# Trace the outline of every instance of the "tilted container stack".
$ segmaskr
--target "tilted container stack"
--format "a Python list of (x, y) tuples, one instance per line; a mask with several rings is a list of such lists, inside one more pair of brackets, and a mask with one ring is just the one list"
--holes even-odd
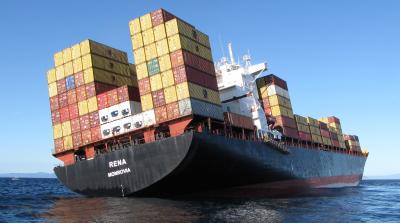
[(346, 148), (345, 143), (343, 136), (342, 128), (341, 126), (340, 119), (334, 116), (332, 116), (328, 117), (320, 118), (319, 120), (327, 124), (328, 124), (329, 129), (333, 146), (334, 146), (345, 149)]
[(143, 111), (154, 111), (157, 123), (161, 123), (192, 114), (222, 120), (223, 116), (216, 78), (208, 36), (204, 34), (191, 25), (176, 17), (163, 9), (160, 9), (135, 19), (129, 22), (133, 50), (135, 62), (141, 101)]
[(331, 136), (329, 130), (328, 124), (324, 123), (325, 122), (318, 121), (319, 123), (319, 128), (321, 133), (322, 139), (324, 145), (332, 146)]
[(129, 89), (130, 92), (137, 92), (130, 95), (138, 95), (132, 97), (125, 95), (122, 90), (120, 96), (137, 101), (131, 105), (136, 109), (140, 109), (137, 84), (134, 83), (135, 75), (129, 68), (127, 57), (126, 53), (88, 39), (62, 51), (54, 54), (54, 60), (55, 68), (49, 70), (47, 74), (54, 137), (55, 153), (67, 151), (76, 148), (101, 140), (101, 133), (99, 111), (102, 101), (98, 96), (105, 92), (114, 91), (120, 86), (124, 86), (120, 89)]
[(358, 136), (354, 135), (343, 135), (344, 137), (346, 148), (352, 151), (356, 151), (361, 152), (361, 149)]
[(307, 118), (303, 117), (304, 116), (296, 115), (296, 114), (294, 115), (297, 127), (297, 128), (299, 135), (299, 139), (305, 141), (312, 141), (312, 136), (310, 130), (310, 126), (308, 122)]
[(313, 143), (322, 144), (323, 144), (323, 142), (320, 129), (319, 126), (319, 122), (318, 120), (311, 117), (307, 117), (307, 123), (308, 123), (311, 135), (311, 140)]
[(284, 135), (287, 137), (298, 139), (299, 135), (297, 130), (297, 126), (295, 121), (286, 81), (272, 74), (264, 77), (258, 78), (256, 82), (259, 94), (260, 99), (262, 100), (262, 104), (264, 111), (267, 116), (273, 116), (276, 120), (275, 127), (281, 128)]

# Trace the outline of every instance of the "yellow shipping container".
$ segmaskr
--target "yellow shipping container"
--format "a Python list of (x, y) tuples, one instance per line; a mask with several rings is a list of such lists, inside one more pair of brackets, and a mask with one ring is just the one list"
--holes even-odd
[(64, 66), (62, 65), (57, 67), (56, 68), (56, 80), (60, 80), (64, 78), (65, 77), (64, 70)]
[(205, 34), (197, 30), (197, 35), (198, 39), (197, 37), (199, 43), (200, 43), (208, 48), (212, 48), (210, 47), (210, 43), (208, 35)]
[(64, 74), (65, 76), (69, 76), (69, 75), (73, 74), (74, 70), (73, 72), (73, 66), (72, 61), (65, 63), (64, 66)]
[(66, 136), (63, 138), (64, 150), (68, 150), (73, 148), (73, 143), (72, 136), (70, 135), (68, 136)]
[(74, 59), (73, 62), (73, 72), (75, 73), (79, 72), (83, 70), (82, 59), (81, 57)]
[(333, 128), (335, 127), (329, 126), (328, 127), (329, 131), (334, 133), (338, 133), (337, 129)]
[(166, 71), (161, 73), (162, 84), (164, 88), (167, 87), (174, 85), (175, 81), (174, 80), (174, 76), (172, 70), (168, 70)]
[(199, 85), (188, 82), (189, 93), (190, 97), (191, 97), (205, 101), (215, 104), (219, 104), (221, 103), (220, 100), (219, 93), (216, 91), (203, 87)]
[(153, 105), (151, 92), (150, 94), (148, 94), (141, 96), (141, 101), (142, 111), (145, 111), (153, 109)]
[(129, 22), (130, 34), (133, 35), (141, 32), (140, 21), (140, 19), (138, 18), (135, 19)]
[(189, 38), (192, 39), (208, 48), (210, 48), (210, 44), (209, 37), (203, 33), (198, 30), (196, 30), (193, 26), (178, 19), (174, 19), (165, 23), (166, 32), (168, 37), (179, 33), (184, 35)]
[(147, 30), (142, 33), (143, 39), (143, 44), (146, 45), (153, 43), (154, 43), (155, 39), (154, 38), (154, 34), (152, 29), (149, 29)]
[(166, 34), (165, 26), (163, 23), (153, 28), (154, 36), (155, 41), (162, 40), (160, 39), (165, 39), (167, 37)]
[(70, 121), (65, 121), (67, 122), (64, 122), (60, 125), (62, 125), (62, 135), (64, 136), (71, 135), (71, 128)]
[(134, 56), (135, 64), (139, 64), (145, 62), (146, 60), (144, 48), (141, 48), (134, 50)]
[(82, 57), (83, 56), (90, 53), (93, 54), (99, 55), (125, 64), (128, 64), (128, 58), (126, 52), (121, 51), (103, 44), (96, 42), (92, 40), (85, 40), (80, 43), (81, 53)]
[(169, 86), (171, 87), (164, 88), (164, 91), (165, 103), (168, 104), (172, 102), (173, 102), (177, 101), (177, 97), (176, 90), (175, 86)]
[(310, 117), (307, 117), (307, 121), (310, 126), (314, 126), (319, 127), (319, 123), (318, 120)]
[(171, 55), (168, 54), (164, 55), (158, 58), (160, 68), (160, 72), (163, 72), (168, 70), (171, 69), (172, 65), (171, 64), (170, 56)]
[(178, 100), (181, 100), (189, 97), (190, 96), (189, 91), (188, 82), (182, 82), (184, 83), (177, 84), (176, 87), (176, 91)]
[(284, 116), (292, 118), (294, 118), (293, 111), (284, 107), (280, 106), (272, 106), (271, 108), (272, 116)]
[(161, 40), (156, 42), (157, 55), (160, 56), (165, 55), (163, 54), (168, 54), (170, 52), (169, 49), (168, 43), (167, 39), (163, 39)]
[(333, 123), (329, 123), (328, 125), (336, 129), (341, 131), (341, 125), (337, 123), (331, 122)]
[(137, 79), (140, 80), (144, 78), (148, 77), (147, 64), (148, 63), (141, 63), (136, 66), (136, 69)]
[(93, 97), (92, 97), (88, 99), (87, 100), (87, 104), (89, 114), (91, 112), (97, 111), (98, 110), (97, 97), (95, 96)]
[(57, 95), (58, 93), (57, 89), (57, 85), (56, 82), (52, 82), (54, 83), (51, 83), (48, 85), (49, 97), (52, 97)]
[(309, 126), (311, 134), (318, 135), (320, 136), (321, 135), (319, 127), (313, 126)]
[(161, 75), (159, 74), (155, 74), (157, 75), (150, 76), (150, 81), (151, 91), (154, 91), (159, 90), (163, 88), (162, 84)]
[(72, 53), (71, 48), (67, 48), (63, 50), (63, 63), (66, 63), (71, 61), (72, 59)]
[(132, 36), (131, 35), (132, 46), (134, 50), (139, 48), (142, 47), (143, 47), (143, 40), (142, 35), (143, 34), (140, 33), (136, 34)]
[(323, 144), (326, 145), (330, 145), (328, 146), (332, 145), (331, 139), (330, 138), (322, 137)]
[(79, 43), (74, 45), (71, 48), (72, 54), (72, 58), (73, 60), (78, 58), (82, 56), (81, 55), (80, 44)]
[(53, 59), (54, 57), (54, 63), (56, 67), (62, 65), (64, 63), (63, 60), (63, 52), (61, 51), (56, 53), (55, 52)]
[(128, 76), (130, 76), (129, 67), (129, 65), (110, 60), (110, 59), (100, 56), (92, 54), (88, 54), (82, 57), (82, 67), (84, 70), (93, 67), (103, 69), (114, 73), (123, 75)]
[[(285, 98), (279, 95), (271, 95), (273, 96), (269, 96), (269, 102), (270, 106), (274, 106), (278, 105), (283, 106), (289, 109), (292, 109), (291, 103), (290, 99)], [(307, 123), (302, 123), (305, 124)]]
[(304, 125), (308, 125), (307, 119), (305, 117), (298, 115), (295, 114), (294, 116), (297, 123), (300, 123)]
[(53, 68), (49, 70), (48, 70), (47, 74), (47, 78), (48, 84), (50, 84), (54, 82), (56, 82), (56, 72), (54, 68)]
[(148, 61), (152, 59), (157, 57), (157, 52), (155, 43), (151, 43), (153, 44), (150, 44), (144, 47), (145, 51), (146, 59)]
[(125, 76), (116, 74), (103, 70), (95, 68), (90, 68), (83, 71), (85, 84), (92, 83), (90, 82), (96, 81), (107, 84), (118, 86), (128, 85), (131, 86), (137, 86), (137, 84), (132, 82), (132, 78), (129, 76)]
[(152, 22), (150, 13), (149, 13), (145, 15), (140, 17), (140, 23), (141, 29), (142, 31), (152, 28)]
[(84, 115), (88, 113), (88, 107), (87, 100), (83, 100), (83, 101), (78, 102), (78, 108), (79, 114), (80, 116)]
[(320, 135), (317, 135), (311, 134), (312, 141), (315, 143), (319, 143), (322, 144), (323, 143), (322, 138)]
[(300, 124), (302, 123), (297, 123), (297, 127), (298, 131), (304, 132), (306, 133), (310, 133), (310, 129), (308, 125)]
[(262, 99), (268, 98), (268, 95), (267, 86), (264, 86), (259, 89), (261, 96)]
[(61, 138), (63, 136), (62, 125), (60, 124), (56, 124), (58, 125), (54, 125), (53, 128), (53, 138), (56, 139)]

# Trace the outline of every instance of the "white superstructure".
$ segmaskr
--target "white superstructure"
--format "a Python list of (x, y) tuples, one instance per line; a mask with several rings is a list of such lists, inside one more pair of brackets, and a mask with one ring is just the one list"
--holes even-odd
[(243, 61), (244, 65), (242, 66), (239, 61), (235, 62), (231, 43), (229, 43), (228, 47), (230, 58), (230, 62), (226, 57), (222, 57), (220, 61), (215, 64), (218, 84), (223, 110), (236, 113), (247, 116), (252, 118), (254, 124), (257, 128), (260, 135), (270, 132), (276, 137), (280, 138), (281, 134), (276, 131), (271, 131), (268, 126), (265, 114), (259, 101), (259, 97), (255, 80), (265, 71), (267, 70), (267, 63), (261, 63), (254, 65), (251, 64), (251, 58), (248, 54), (243, 56)]

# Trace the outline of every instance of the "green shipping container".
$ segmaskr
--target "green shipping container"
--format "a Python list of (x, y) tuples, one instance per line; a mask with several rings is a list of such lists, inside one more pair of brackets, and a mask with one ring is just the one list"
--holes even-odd
[(160, 68), (159, 63), (157, 58), (154, 58), (147, 62), (148, 73), (150, 76), (154, 75), (158, 73), (160, 73)]

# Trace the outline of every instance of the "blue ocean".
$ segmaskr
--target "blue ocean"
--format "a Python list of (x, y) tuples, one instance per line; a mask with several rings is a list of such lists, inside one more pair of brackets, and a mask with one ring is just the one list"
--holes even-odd
[(22, 179), (0, 178), (0, 222), (139, 222), (155, 222), (213, 222), (217, 223), (226, 222), (322, 222), (400, 222), (400, 180), (365, 180), (357, 187), (337, 189), (321, 189), (301, 196), (281, 198), (265, 198), (246, 200), (186, 198), (172, 198), (168, 199), (152, 198), (87, 198), (71, 192), (59, 183), (57, 179)]

